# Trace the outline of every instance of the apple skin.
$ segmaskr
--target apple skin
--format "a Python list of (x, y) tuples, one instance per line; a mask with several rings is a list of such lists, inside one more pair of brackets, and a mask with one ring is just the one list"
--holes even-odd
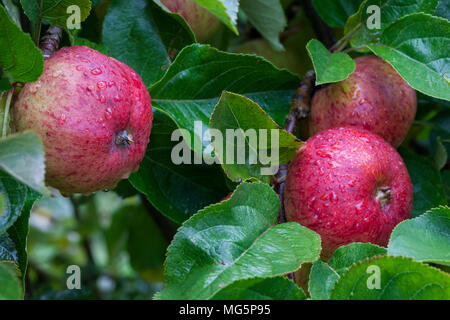
[(308, 140), (299, 150), (289, 166), (285, 188), (285, 199), (284, 203), (287, 220), (297, 222), (317, 232), (322, 237), (322, 257), (327, 260), (337, 247), (353, 242), (369, 242), (386, 247), (393, 228), (400, 222), (410, 217), (412, 206), (413, 189), (408, 172), (402, 159), (395, 149), (380, 137), (366, 130), (353, 127), (339, 127), (322, 131)]
[(311, 113), (309, 122), (310, 134), (313, 135), (318, 132), (332, 127), (347, 126), (354, 126), (368, 130), (382, 137), (394, 147), (398, 147), (406, 136), (415, 117), (417, 106), (416, 93), (387, 62), (376, 56), (364, 56), (355, 59), (356, 69), (346, 80), (329, 85), (315, 93), (312, 100)]
[(123, 63), (85, 46), (63, 47), (46, 60), (43, 73), (37, 82), (25, 84), (12, 110), (14, 131), (33, 130), (43, 141), (46, 158), (46, 180), (49, 185), (60, 190), (62, 194), (80, 193), (87, 194), (104, 189), (111, 189), (122, 179), (126, 178), (137, 169), (145, 153), (151, 131), (153, 116), (150, 97), (145, 85), (140, 77), (129, 67)]
[(183, 16), (186, 21), (191, 28), (198, 42), (203, 42), (207, 40), (216, 32), (220, 25), (220, 22), (218, 18), (207, 10), (198, 4), (193, 0), (160, 0), (171, 12), (177, 13)]

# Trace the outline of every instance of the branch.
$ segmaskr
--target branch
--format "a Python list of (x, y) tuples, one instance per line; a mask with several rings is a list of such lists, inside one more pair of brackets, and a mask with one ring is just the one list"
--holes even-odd
[[(307, 72), (295, 93), (290, 112), (289, 113), (286, 119), (285, 126), (285, 130), (294, 135), (296, 130), (298, 121), (309, 116), (311, 98), (314, 92), (315, 74), (313, 70)], [(278, 173), (275, 176), (275, 182), (274, 180), (275, 189), (279, 196), (281, 204), (280, 213), (278, 219), (278, 223), (282, 223), (286, 222), (284, 207), (284, 203), (285, 179), (288, 171), (289, 163), (287, 163), (280, 166)]]
[[(83, 237), (82, 240), (82, 244), (87, 256), (88, 262), (91, 265), (95, 266), (95, 262), (93, 254), (91, 248), (90, 243), (87, 237)], [(72, 203), (72, 204), (74, 211), (74, 215), (77, 222), (78, 226), (81, 226), (83, 223), (83, 219), (80, 212), (79, 207), (79, 202), (73, 195), (69, 198)]]
[(45, 59), (49, 58), (54, 52), (58, 49), (62, 34), (62, 30), (60, 27), (54, 26), (50, 26), (46, 32), (44, 36), (43, 36), (39, 46)]

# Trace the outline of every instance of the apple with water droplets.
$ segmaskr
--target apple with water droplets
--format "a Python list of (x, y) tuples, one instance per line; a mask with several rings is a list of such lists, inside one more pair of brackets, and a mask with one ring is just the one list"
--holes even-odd
[(122, 179), (126, 178), (137, 169), (145, 153), (152, 126), (153, 115), (150, 97), (146, 87), (139, 75), (123, 63), (85, 46), (63, 47), (45, 61), (44, 71), (38, 81), (24, 85), (12, 110), (12, 122), (15, 131), (33, 130), (41, 139), (44, 146), (46, 161), (46, 180), (49, 185), (60, 190), (62, 194), (80, 193), (87, 194), (104, 189), (112, 189)]
[(322, 238), (322, 257), (327, 260), (337, 247), (353, 242), (369, 242), (386, 247), (393, 228), (400, 222), (411, 216), (413, 189), (408, 172), (402, 159), (395, 149), (382, 138), (368, 131), (354, 127), (339, 127), (322, 131), (309, 139), (299, 150), (290, 164), (286, 180), (284, 205), (287, 220), (297, 222), (317, 232)]
[(312, 100), (311, 111), (309, 126), (311, 135), (323, 130), (333, 127), (346, 126), (354, 126), (368, 130), (382, 137), (392, 145), (397, 148), (406, 136), (415, 117), (417, 106), (416, 91), (397, 73), (393, 67), (379, 57), (373, 56), (364, 56), (355, 59), (356, 69), (346, 80), (328, 85), (316, 92)]
[(201, 6), (194, 0), (161, 0), (162, 3), (172, 12), (180, 14), (186, 21), (192, 30), (198, 42), (203, 42), (211, 38), (213, 34), (217, 31), (220, 25), (220, 21), (217, 17)]

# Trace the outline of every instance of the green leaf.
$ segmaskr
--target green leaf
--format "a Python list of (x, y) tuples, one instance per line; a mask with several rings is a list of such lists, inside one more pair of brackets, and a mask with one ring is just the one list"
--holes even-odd
[(208, 10), (221, 20), (227, 27), (237, 35), (238, 35), (238, 31), (236, 27), (237, 21), (237, 15), (239, 7), (239, 0), (194, 0), (200, 5)]
[(355, 13), (358, 9), (363, 0), (312, 0), (312, 3), (315, 9), (322, 19), (331, 27), (343, 27), (348, 17)]
[[(330, 299), (339, 300), (417, 300), (439, 299), (446, 300), (450, 299), (450, 276), (440, 270), (412, 260), (408, 258), (384, 256), (379, 258), (373, 258), (354, 265), (338, 280)], [(377, 277), (380, 281), (378, 289), (375, 280)]]
[[(11, 104), (13, 96), (13, 92), (12, 90), (5, 92), (1, 92), (1, 89), (0, 91), (0, 138), (1, 140), (1, 136), (5, 136), (11, 134), (11, 128), (10, 124), (11, 114), (10, 109), (11, 111)], [(8, 79), (5, 79), (6, 81), (5, 85), (12, 87)]]
[[(365, 0), (361, 5), (357, 13), (348, 19), (345, 28), (345, 34), (351, 31), (356, 25), (360, 25), (359, 30), (352, 36), (351, 43), (353, 47), (359, 47), (367, 45), (369, 43), (376, 42), (385, 28), (398, 19), (409, 14), (421, 12), (424, 13), (433, 14), (439, 1), (437, 0)], [(368, 9), (376, 5), (379, 9), (379, 19), (380, 24), (379, 28), (368, 29), (370, 24), (371, 26), (376, 16), (376, 12)]]
[(280, 51), (284, 49), (279, 39), (280, 34), (284, 29), (287, 23), (283, 8), (279, 0), (240, 0), (240, 8), (246, 15), (251, 23), (270, 44), (275, 50)]
[(12, 261), (16, 263), (17, 264), (18, 262), (17, 251), (13, 242), (9, 237), (7, 233), (2, 233), (4, 234), (0, 234), (0, 261)]
[(22, 278), (24, 282), (28, 263), (27, 242), (28, 235), (29, 231), (29, 219), (32, 208), (36, 201), (42, 197), (41, 194), (38, 193), (29, 188), (26, 188), (26, 197), (25, 202), (22, 208), (21, 214), (11, 227), (7, 230), (7, 234), (14, 244), (15, 248), (17, 252), (17, 260), (16, 262), (21, 272)]
[(41, 52), (34, 44), (29, 34), (24, 33), (11, 19), (8, 15), (4, 7), (0, 6), (0, 36), (0, 66), (11, 82), (29, 82), (36, 81), (42, 73), (43, 71), (44, 60)]
[[(270, 176), (276, 173), (279, 165), (290, 161), (302, 144), (295, 136), (282, 129), (255, 103), (244, 96), (224, 91), (211, 116), (210, 125), (211, 136), (215, 136), (211, 129), (217, 129), (223, 138), (215, 137), (213, 144), (215, 153), (228, 177), (233, 181), (238, 182), (254, 177), (269, 183)], [(228, 141), (234, 141), (233, 145), (229, 145)]]
[(427, 95), (441, 99), (450, 100), (449, 80), (450, 78), (450, 22), (445, 19), (425, 14), (420, 13), (410, 15), (400, 19), (393, 23), (383, 31), (380, 38), (380, 42), (368, 45), (369, 49), (392, 65), (397, 72), (415, 89)]
[(0, 281), (1, 285), (0, 290), (0, 300), (19, 300), (23, 299), (23, 293), (18, 279), (10, 267), (5, 264), (7, 263), (0, 263)]
[(257, 278), (237, 281), (226, 287), (211, 298), (214, 300), (303, 300), (307, 298), (303, 290), (296, 285), (293, 281), (285, 277), (277, 277), (275, 278)]
[(194, 164), (194, 155), (190, 148), (186, 146), (184, 152), (192, 160), (191, 164), (175, 164), (172, 159), (172, 151), (176, 145), (184, 145), (183, 142), (172, 141), (171, 136), (177, 128), (174, 122), (167, 116), (156, 110), (154, 117), (152, 131), (149, 144), (144, 158), (138, 171), (132, 174), (129, 179), (132, 184), (139, 192), (143, 193), (152, 204), (160, 212), (175, 222), (180, 224), (190, 216), (206, 206), (219, 201), (229, 192), (225, 187), (225, 179), (219, 165)]
[(43, 146), (38, 136), (31, 132), (23, 132), (25, 133), (14, 134), (0, 140), (0, 168), (19, 181), (39, 192), (45, 195), (49, 193), (45, 185), (45, 163)]
[[(430, 104), (425, 107), (430, 108), (437, 107), (442, 109), (429, 121), (431, 126), (431, 130), (429, 138), (431, 147), (430, 152), (435, 154), (435, 158), (434, 158), (436, 165), (437, 155), (439, 158), (439, 165), (443, 163), (445, 157), (445, 153), (450, 154), (450, 107), (449, 109), (450, 103), (441, 103), (446, 101), (441, 100)], [(439, 146), (439, 141), (440, 139), (443, 145)], [(438, 149), (444, 146), (444, 149), (440, 150)]]
[(442, 180), (444, 184), (445, 190), (446, 188), (447, 198), (450, 203), (450, 170), (446, 170), (441, 172)]
[[(132, 208), (128, 207), (128, 219), (130, 219), (129, 223), (128, 234), (127, 249), (132, 267), (146, 277), (151, 276), (162, 276), (162, 268), (168, 243), (159, 229), (147, 211), (142, 207), (136, 207)], [(161, 281), (163, 279), (153, 279)]]
[[(1, 92), (8, 91), (12, 88), (12, 86), (9, 80), (2, 70), (1, 65), (0, 67), (0, 95), (1, 93)], [(4, 116), (2, 115), (1, 114), (0, 119)], [(0, 100), (1, 102), (1, 98)]]
[(307, 47), (308, 53), (313, 63), (316, 74), (316, 85), (341, 81), (347, 78), (356, 69), (356, 65), (352, 58), (348, 54), (340, 52), (334, 53), (330, 53), (322, 43), (315, 39), (313, 39), (308, 42)]
[(0, 212), (2, 212), (7, 209), (7, 202), (3, 195), (0, 192)]
[(166, 286), (156, 297), (160, 299), (208, 299), (235, 281), (258, 277), (275, 277), (297, 270), (302, 263), (318, 260), (320, 250), (320, 237), (314, 232), (296, 223), (291, 222), (277, 225), (277, 218), (280, 208), (280, 203), (277, 195), (268, 185), (261, 183), (245, 183), (238, 186), (230, 199), (208, 207), (202, 210), (185, 222), (178, 232), (169, 248), (165, 266)]
[(309, 285), (308, 285), (310, 294), (312, 299), (324, 300), (328, 300), (330, 297), (335, 284), (342, 274), (346, 272), (352, 264), (370, 257), (386, 254), (386, 249), (369, 243), (351, 243), (351, 244), (340, 247), (333, 253), (333, 255), (328, 262), (324, 262), (321, 260), (314, 262), (310, 273)]
[(26, 194), (26, 187), (2, 171), (0, 169), (0, 193), (4, 203), (3, 209), (0, 213), (0, 234), (4, 233), (9, 227), (13, 225), (20, 215), (22, 209), (24, 205)]
[(111, 3), (103, 24), (103, 43), (108, 49), (111, 56), (125, 63), (135, 70), (142, 78), (145, 84), (149, 86), (161, 78), (182, 48), (194, 42), (195, 38), (184, 20), (180, 15), (167, 12), (151, 1), (139, 0), (130, 1), (124, 0), (119, 0)]
[(415, 153), (405, 148), (399, 148), (399, 151), (407, 167), (413, 186), (413, 210), (411, 216), (416, 217), (430, 209), (443, 205), (447, 205), (446, 193), (439, 172), (431, 159)]
[(2, 0), (4, 6), (9, 15), (14, 22), (15, 23), (20, 27), (21, 27), (20, 16), (20, 10), (15, 2), (15, 0)]
[(434, 156), (434, 158), (435, 164), (438, 169), (439, 170), (443, 169), (447, 162), (448, 156), (446, 149), (440, 137), (438, 137), (437, 142), (436, 152)]
[[(223, 91), (225, 90), (244, 95), (253, 100), (279, 124), (283, 124), (290, 107), (291, 101), (300, 79), (287, 71), (277, 69), (270, 63), (262, 58), (252, 55), (226, 53), (206, 45), (194, 44), (183, 49), (162, 79), (150, 88), (153, 106), (169, 115), (175, 122), (179, 128), (188, 129), (188, 135), (183, 134), (188, 145), (200, 155), (210, 143), (210, 139), (203, 139), (203, 135), (208, 129), (209, 118)], [(194, 130), (194, 123), (193, 119), (200, 122), (201, 127), (198, 131)]]
[(406, 220), (397, 225), (392, 233), (388, 247), (388, 255), (400, 255), (407, 256), (419, 261), (426, 262), (431, 262), (450, 266), (450, 208), (442, 206), (429, 210), (424, 214), (414, 219)]
[(71, 11), (67, 12), (69, 7), (73, 5), (79, 6), (80, 14), (80, 22), (84, 21), (89, 15), (91, 8), (91, 0), (20, 0), (25, 13), (33, 24), (38, 24), (41, 17), (44, 23), (52, 25), (56, 25), (62, 28), (68, 29), (67, 24), (71, 16), (76, 11)]

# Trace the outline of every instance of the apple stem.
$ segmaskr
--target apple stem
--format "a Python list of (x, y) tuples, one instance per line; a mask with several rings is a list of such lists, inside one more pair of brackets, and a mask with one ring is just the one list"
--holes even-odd
[(343, 50), (346, 47), (353, 36), (353, 35), (361, 29), (362, 25), (363, 24), (359, 23), (351, 30), (346, 34), (332, 46), (329, 50), (331, 52), (339, 52)]
[(40, 43), (40, 48), (44, 57), (44, 59), (47, 59), (58, 49), (60, 41), (62, 34), (62, 30), (60, 27), (54, 26), (50, 26), (43, 37)]
[(362, 50), (368, 47), (366, 46), (359, 46), (361, 47), (348, 48), (342, 51), (342, 52), (347, 53), (353, 52), (356, 51)]
[(386, 206), (390, 201), (392, 198), (391, 188), (389, 187), (379, 187), (376, 192), (376, 193), (375, 197), (382, 207)]
[(131, 145), (134, 141), (133, 142), (133, 137), (131, 133), (126, 130), (123, 130), (117, 134), (115, 142), (118, 145), (127, 146)]

